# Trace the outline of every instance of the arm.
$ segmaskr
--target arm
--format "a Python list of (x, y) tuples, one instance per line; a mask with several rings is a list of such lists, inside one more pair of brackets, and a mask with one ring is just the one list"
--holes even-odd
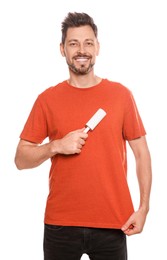
[(150, 154), (145, 137), (141, 137), (139, 138), (128, 142), (132, 150), (135, 157), (136, 165), (136, 169), (139, 186), (140, 194), (140, 202), (139, 209), (135, 212), (134, 212), (123, 226), (122, 229), (126, 235), (131, 235), (139, 233), (142, 231), (145, 223), (147, 214), (149, 210), (149, 203), (151, 187), (152, 180), (151, 159)]
[(57, 154), (67, 154), (65, 155), (74, 154), (79, 154), (81, 151), (82, 147), (85, 143), (86, 138), (89, 135), (83, 132), (84, 129), (80, 129), (69, 133), (61, 139), (51, 141), (51, 142), (44, 144), (41, 145), (23, 140), (21, 139), (19, 142), (16, 152), (15, 159), (15, 163), (17, 167), (19, 170), (33, 168), (38, 166), (48, 159), (56, 155)]

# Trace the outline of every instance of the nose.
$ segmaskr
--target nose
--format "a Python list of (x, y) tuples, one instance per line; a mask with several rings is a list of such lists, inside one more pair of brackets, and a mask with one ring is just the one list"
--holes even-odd
[(84, 44), (80, 44), (78, 48), (78, 53), (85, 53), (85, 49)]

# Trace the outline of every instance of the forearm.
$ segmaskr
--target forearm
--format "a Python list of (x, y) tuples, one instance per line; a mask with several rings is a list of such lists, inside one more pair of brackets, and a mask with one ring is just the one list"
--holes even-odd
[(66, 135), (61, 139), (54, 140), (48, 143), (40, 145), (29, 142), (24, 140), (20, 140), (20, 141), (17, 148), (15, 159), (15, 163), (18, 169), (26, 169), (33, 168), (38, 166), (48, 159), (58, 154), (63, 154), (67, 155), (78, 154), (80, 153), (82, 148), (85, 143), (85, 141), (88, 136), (88, 134), (83, 132), (83, 129), (79, 129), (69, 133)]
[(57, 142), (55, 141), (48, 143), (40, 145), (30, 143), (25, 141), (21, 141), (21, 144), (19, 144), (17, 149), (15, 159), (15, 163), (17, 167), (19, 170), (26, 169), (34, 168), (40, 165), (45, 161), (57, 154), (56, 146)]
[(150, 190), (151, 192), (152, 177), (151, 160), (150, 155), (148, 150), (146, 153), (142, 154), (143, 155), (136, 159), (136, 168), (139, 185), (140, 193), (140, 202), (139, 209), (143, 210), (147, 215), (147, 213), (149, 210)]
[[(152, 179), (151, 160), (149, 152), (146, 146), (142, 148), (142, 153), (135, 152), (136, 162), (136, 168), (139, 186), (140, 194), (140, 200), (139, 209), (132, 214), (127, 221), (122, 227), (123, 232), (127, 235), (133, 235), (142, 232), (146, 219), (149, 208), (150, 195)], [(135, 148), (135, 146), (132, 147)]]

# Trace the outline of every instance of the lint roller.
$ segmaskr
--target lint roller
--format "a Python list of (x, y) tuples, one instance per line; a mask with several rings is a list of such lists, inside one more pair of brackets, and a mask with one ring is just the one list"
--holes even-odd
[(93, 130), (100, 122), (106, 115), (106, 113), (103, 109), (99, 108), (97, 111), (86, 124), (86, 127), (83, 132), (87, 133), (89, 130)]

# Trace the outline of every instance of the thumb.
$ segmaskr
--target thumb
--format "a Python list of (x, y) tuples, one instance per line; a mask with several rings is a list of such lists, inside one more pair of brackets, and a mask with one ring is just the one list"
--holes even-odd
[(80, 128), (82, 129), (78, 129), (71, 132), (72, 133), (79, 133), (83, 132), (85, 128)]
[(125, 231), (129, 229), (133, 229), (134, 225), (133, 227), (133, 223), (130, 218), (122, 227), (121, 230), (124, 231)]

